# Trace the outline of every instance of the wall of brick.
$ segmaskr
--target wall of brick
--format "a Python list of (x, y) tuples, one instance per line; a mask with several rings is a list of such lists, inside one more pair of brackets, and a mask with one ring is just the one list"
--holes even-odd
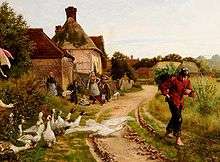
[(62, 80), (62, 87), (65, 91), (66, 90), (69, 84), (73, 82), (74, 78), (74, 71), (75, 73), (74, 68), (75, 66), (73, 62), (72, 63), (72, 59), (64, 57), (62, 60), (62, 77), (63, 75)]
[(61, 59), (32, 59), (32, 67), (33, 65), (32, 69), (35, 74), (41, 78), (46, 82), (46, 80), (49, 74), (49, 72), (53, 72), (59, 85), (62, 87), (62, 68)]

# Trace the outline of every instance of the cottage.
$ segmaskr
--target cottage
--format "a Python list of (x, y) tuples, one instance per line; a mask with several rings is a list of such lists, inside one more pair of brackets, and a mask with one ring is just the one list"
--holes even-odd
[(77, 23), (76, 19), (76, 15), (77, 9), (73, 7), (69, 7), (65, 9), (67, 19), (63, 26), (60, 25), (56, 26), (55, 33), (55, 35), (52, 40), (62, 49), (67, 51), (75, 58), (76, 68), (77, 73), (84, 74), (88, 74), (92, 71), (96, 71), (97, 73), (102, 74), (103, 70), (103, 65), (105, 57), (104, 46), (102, 37), (89, 37), (84, 31), (81, 26)]
[(74, 72), (75, 68), (74, 57), (61, 49), (43, 32), (43, 29), (39, 28), (30, 28), (27, 33), (29, 37), (35, 44), (35, 48), (33, 53), (31, 57), (32, 62), (33, 70), (37, 75), (43, 79), (44, 79), (48, 76), (49, 72), (53, 72), (57, 80), (58, 84), (62, 89), (66, 89), (69, 84), (73, 81), (74, 77)]

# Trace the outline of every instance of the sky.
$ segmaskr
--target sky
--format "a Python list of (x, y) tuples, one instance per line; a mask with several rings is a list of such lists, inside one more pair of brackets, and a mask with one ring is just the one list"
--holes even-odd
[[(220, 0), (6, 0), (12, 8), (14, 8), (17, 14), (22, 14), (30, 27), (43, 28), (44, 31), (50, 38), (53, 37), (56, 25), (63, 25), (66, 20), (65, 9), (69, 6), (73, 6), (77, 8), (77, 20), (87, 34), (91, 36), (96, 35), (103, 35), (104, 37), (106, 52), (111, 56), (115, 51), (119, 51), (129, 56), (132, 55), (136, 58), (151, 58), (158, 55), (164, 56), (171, 53), (175, 53), (179, 54), (183, 57), (195, 57), (202, 55), (209, 57), (215, 54), (220, 54)], [(5, 0), (0, 0), (1, 3)]]

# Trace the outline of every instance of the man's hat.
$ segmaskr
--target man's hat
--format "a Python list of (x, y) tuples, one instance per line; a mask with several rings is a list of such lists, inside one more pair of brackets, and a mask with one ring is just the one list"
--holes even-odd
[(185, 76), (189, 76), (189, 69), (185, 67), (184, 67), (180, 69), (179, 74), (180, 75)]

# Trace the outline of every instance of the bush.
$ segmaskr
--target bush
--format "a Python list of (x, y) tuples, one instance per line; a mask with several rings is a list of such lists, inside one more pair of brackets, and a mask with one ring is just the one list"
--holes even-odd
[(193, 87), (195, 91), (197, 96), (196, 99), (197, 110), (202, 114), (205, 115), (209, 114), (214, 113), (217, 107), (217, 90), (216, 81), (213, 79), (209, 77), (199, 77), (193, 80)]
[(166, 65), (166, 67), (162, 68), (155, 69), (154, 73), (155, 75), (155, 81), (157, 85), (159, 85), (164, 81), (170, 77), (171, 75), (175, 75), (176, 73), (176, 69), (174, 65), (175, 64), (170, 63), (172, 64)]
[(128, 61), (128, 57), (123, 54), (119, 52), (115, 52), (113, 55), (113, 56), (111, 60), (112, 66), (111, 73), (113, 80), (121, 79), (126, 73), (128, 77), (133, 80), (136, 80), (135, 72), (133, 68), (129, 65), (127, 61)]
[(28, 38), (26, 33), (28, 28), (28, 27), (25, 21), (21, 15), (16, 15), (16, 14), (13, 9), (9, 6), (7, 2), (5, 2), (0, 5), (0, 42), (1, 48), (3, 48), (11, 52), (14, 57), (14, 59), (12, 62), (12, 66), (11, 71), (8, 71), (9, 74), (5, 73), (9, 76), (19, 76), (25, 72), (30, 68), (31, 62), (30, 56), (34, 48), (34, 44)]
[[(17, 127), (20, 122), (21, 115), (25, 117), (26, 122), (32, 121), (37, 118), (39, 112), (41, 107), (44, 103), (44, 99), (45, 95), (44, 88), (39, 80), (32, 74), (29, 73), (24, 75), (20, 78), (16, 80), (2, 81), (0, 81), (1, 86), (0, 89), (0, 97), (4, 103), (13, 103), (15, 104), (14, 108), (8, 109), (4, 111), (4, 115), (1, 116), (0, 121), (0, 130), (1, 138), (11, 140), (16, 138), (18, 132), (18, 128)], [(14, 124), (8, 124), (8, 116), (12, 111), (14, 114)]]

